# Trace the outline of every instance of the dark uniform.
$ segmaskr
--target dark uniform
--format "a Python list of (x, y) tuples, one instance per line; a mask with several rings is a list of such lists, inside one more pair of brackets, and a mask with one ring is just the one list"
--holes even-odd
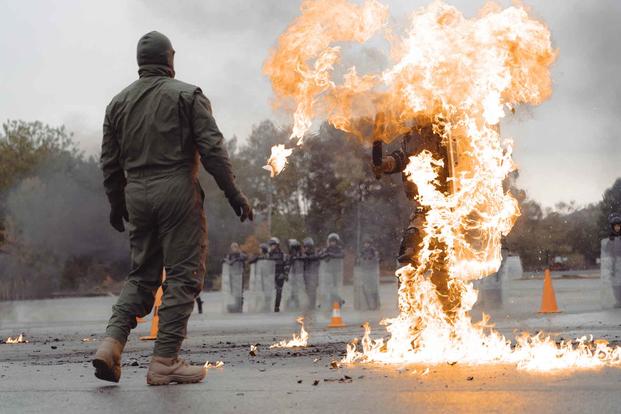
[[(398, 257), (398, 261), (403, 265), (410, 264), (417, 268), (417, 256), (419, 252), (419, 246), (423, 239), (427, 210), (422, 206), (418, 205), (415, 199), (418, 193), (417, 185), (408, 180), (404, 172), (411, 156), (415, 156), (426, 150), (432, 153), (434, 158), (443, 160), (445, 168), (441, 169), (436, 184), (439, 191), (445, 193), (449, 192), (448, 177), (448, 169), (449, 161), (446, 147), (442, 143), (442, 137), (434, 132), (431, 125), (414, 128), (406, 135), (402, 139), (400, 148), (382, 159), (381, 166), (373, 167), (377, 175), (383, 173), (388, 174), (401, 173), (403, 179), (405, 194), (415, 205), (408, 224), (403, 233)], [(446, 266), (445, 253), (446, 249), (439, 240), (432, 240), (431, 249), (438, 252), (431, 262), (431, 280), (435, 285), (441, 300), (446, 311), (450, 311), (459, 305), (459, 295), (449, 291), (448, 283), (449, 279), (448, 270)]]
[(359, 253), (359, 259), (362, 260), (374, 260), (380, 257), (377, 250), (367, 241), (365, 241), (362, 248)]
[(274, 312), (280, 312), (280, 305), (282, 298), (282, 290), (288, 275), (288, 260), (285, 254), (281, 250), (279, 242), (277, 238), (272, 238), (269, 243), (270, 249), (268, 255), (268, 259), (275, 261), (275, 277), (276, 295), (275, 299)]
[[(106, 109), (101, 159), (105, 189), (111, 205), (110, 222), (118, 231), (124, 231), (123, 219), (129, 221), (131, 268), (125, 285), (114, 308), (105, 334), (124, 344), (131, 329), (136, 326), (136, 317), (143, 317), (151, 312), (156, 291), (161, 284), (164, 292), (162, 305), (159, 310), (159, 331), (153, 355), (175, 358), (186, 334), (187, 321), (192, 311), (195, 298), (202, 290), (207, 252), (207, 231), (203, 208), (204, 195), (197, 178), (199, 158), (204, 167), (213, 177), (242, 221), (253, 216), (247, 200), (237, 187), (222, 136), (212, 115), (210, 102), (202, 93), (200, 88), (174, 79), (173, 50), (169, 39), (157, 32), (151, 32), (140, 39), (138, 47), (139, 78), (114, 97)], [(162, 284), (162, 268), (166, 269), (166, 281)]]
[(621, 237), (621, 214), (615, 213), (613, 213), (609, 215), (608, 219), (611, 229), (610, 228), (610, 233), (609, 237), (611, 241), (618, 237)]
[(327, 244), (326, 248), (321, 252), (321, 258), (329, 259), (332, 258), (344, 258), (344, 252), (341, 243), (340, 237), (335, 233), (331, 233), (328, 237)]
[(287, 307), (291, 309), (299, 309), (301, 298), (297, 295), (299, 294), (297, 283), (298, 283), (297, 279), (292, 281), (292, 278), (299, 274), (303, 274), (303, 266), (304, 264), (302, 251), (302, 247), (298, 240), (294, 239), (289, 239), (288, 244), (289, 250), (287, 260), (288, 276), (287, 280), (291, 288), (290, 293), (290, 297), (288, 298)]
[(316, 307), (316, 302), (318, 285), (318, 281), (320, 258), (316, 252), (313, 239), (309, 237), (306, 237), (303, 242), (304, 248), (302, 257), (304, 262), (303, 273), (305, 288), (309, 302), (308, 307), (309, 310), (314, 310)]

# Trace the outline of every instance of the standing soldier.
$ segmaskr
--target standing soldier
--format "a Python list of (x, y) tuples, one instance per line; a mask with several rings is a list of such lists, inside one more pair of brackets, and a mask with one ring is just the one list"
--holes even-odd
[(316, 307), (317, 292), (319, 280), (318, 281), (319, 273), (319, 261), (320, 259), (316, 252), (314, 241), (311, 237), (306, 237), (303, 241), (303, 258), (304, 262), (303, 275), (305, 287), (309, 303), (308, 304), (308, 309), (313, 311)]
[(279, 238), (273, 237), (268, 241), (269, 249), (268, 258), (275, 261), (275, 278), (276, 294), (274, 308), (274, 312), (280, 312), (280, 305), (282, 297), (282, 291), (284, 284), (287, 279), (287, 259), (280, 247)]
[[(223, 139), (212, 114), (210, 102), (198, 87), (174, 79), (174, 50), (169, 39), (159, 32), (150, 32), (139, 40), (137, 50), (139, 78), (113, 98), (105, 113), (101, 159), (106, 193), (111, 204), (110, 223), (116, 230), (123, 232), (128, 221), (131, 253), (131, 268), (124, 287), (115, 305), (106, 330), (106, 336), (93, 358), (96, 378), (118, 383), (121, 373), (121, 355), (131, 329), (136, 326), (136, 318), (145, 316), (151, 312), (156, 292), (161, 284), (164, 294), (159, 313), (159, 329), (147, 375), (147, 384), (191, 383), (201, 381), (206, 374), (203, 366), (190, 366), (177, 356), (186, 333), (188, 319), (193, 309), (194, 302), (203, 287), (207, 250), (207, 231), (203, 208), (204, 195), (198, 180), (199, 158), (206, 171), (212, 175), (241, 221), (252, 220), (253, 214), (247, 199), (237, 187)], [(166, 280), (162, 283), (162, 269), (166, 269)]]

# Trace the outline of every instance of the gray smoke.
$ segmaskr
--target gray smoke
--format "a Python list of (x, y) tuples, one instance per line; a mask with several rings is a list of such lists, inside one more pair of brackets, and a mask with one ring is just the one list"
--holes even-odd
[[(126, 236), (112, 230), (108, 223), (108, 205), (101, 182), (101, 173), (96, 162), (76, 160), (70, 156), (65, 159), (55, 160), (53, 165), (46, 165), (33, 176), (20, 181), (7, 197), (6, 212), (10, 243), (7, 248), (7, 254), (0, 256), (1, 278), (15, 278), (23, 282), (16, 289), (26, 296), (44, 294), (38, 289), (58, 289), (70, 278), (76, 286), (91, 284), (83, 287), (93, 289), (101, 282), (102, 270), (115, 262), (126, 261), (128, 252)], [(86, 265), (69, 271), (67, 267), (76, 261), (86, 261)], [(90, 274), (95, 267), (98, 271), (97, 275)]]

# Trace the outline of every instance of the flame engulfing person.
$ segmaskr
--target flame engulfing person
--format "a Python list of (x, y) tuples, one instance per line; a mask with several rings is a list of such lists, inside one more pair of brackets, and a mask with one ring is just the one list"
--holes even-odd
[[(514, 363), (524, 369), (547, 370), (571, 367), (592, 367), (621, 362), (621, 351), (582, 338), (576, 343), (557, 343), (541, 335), (520, 337), (514, 350), (505, 338), (488, 327), (487, 319), (475, 324), (468, 315), (478, 296), (470, 281), (484, 277), (500, 268), (500, 239), (510, 231), (519, 213), (516, 200), (503, 189), (503, 180), (515, 168), (511, 158), (512, 142), (500, 138), (498, 124), (507, 111), (521, 104), (539, 105), (551, 95), (550, 67), (556, 57), (547, 27), (518, 5), (504, 9), (490, 2), (474, 18), (466, 19), (457, 9), (438, 0), (412, 13), (405, 35), (400, 36), (388, 26), (388, 8), (375, 0), (367, 0), (360, 5), (344, 0), (307, 0), (302, 3), (301, 14), (280, 37), (264, 68), (272, 83), (276, 105), (292, 111), (294, 123), (291, 137), (299, 145), (315, 119), (327, 119), (333, 126), (367, 142), (390, 142), (399, 137), (410, 136), (413, 141), (431, 143), (402, 153), (406, 155), (381, 169), (385, 172), (402, 172), (413, 192), (413, 202), (424, 214), (413, 249), (406, 255), (408, 264), (399, 269), (399, 316), (383, 321), (391, 338), (372, 340), (368, 326), (359, 348), (350, 344), (345, 362), (365, 361), (428, 363), (459, 362), (472, 363)], [(364, 44), (376, 35), (383, 35), (390, 45), (389, 66), (381, 72), (360, 75), (354, 66), (348, 68), (340, 83), (334, 80), (342, 49), (334, 43), (353, 42)], [(284, 146), (271, 154), (281, 154), (283, 158), (269, 165), (286, 166)]]
[(270, 349), (275, 348), (285, 348), (306, 347), (308, 343), (309, 335), (304, 326), (304, 317), (299, 317), (295, 320), (300, 326), (300, 334), (298, 335), (294, 333), (292, 339), (288, 341), (287, 340), (283, 340), (270, 346)]

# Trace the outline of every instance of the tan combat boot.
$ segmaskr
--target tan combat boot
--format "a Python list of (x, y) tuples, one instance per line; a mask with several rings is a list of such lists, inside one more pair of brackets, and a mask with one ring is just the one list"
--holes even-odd
[(106, 337), (98, 348), (92, 363), (96, 370), (94, 375), (99, 379), (112, 382), (119, 382), (121, 374), (121, 356), (124, 346), (122, 343), (115, 339), (110, 337)]
[(150, 385), (166, 385), (172, 382), (181, 384), (190, 383), (196, 383), (202, 381), (206, 375), (207, 369), (203, 366), (191, 366), (181, 358), (163, 357), (153, 356), (147, 372), (147, 383)]

